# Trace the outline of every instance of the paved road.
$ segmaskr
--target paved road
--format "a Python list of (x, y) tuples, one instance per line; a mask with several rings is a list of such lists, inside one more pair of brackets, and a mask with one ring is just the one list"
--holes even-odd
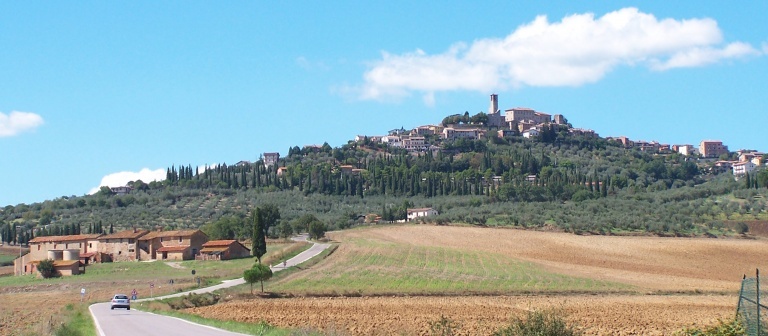
[[(98, 335), (103, 336), (134, 336), (138, 335), (149, 336), (185, 335), (218, 336), (243, 335), (207, 326), (200, 325), (181, 319), (134, 310), (116, 309), (110, 311), (110, 302), (93, 304), (89, 307), (95, 323)], [(270, 267), (274, 273), (300, 264), (319, 254), (331, 245), (315, 243), (309, 249), (286, 261), (285, 267), (281, 264)], [(242, 278), (226, 280), (221, 284), (186, 292), (146, 299), (141, 299), (133, 302), (147, 301), (182, 296), (191, 293), (208, 293), (219, 289), (231, 287), (247, 283)], [(291, 239), (299, 241), (308, 239), (305, 234)]]

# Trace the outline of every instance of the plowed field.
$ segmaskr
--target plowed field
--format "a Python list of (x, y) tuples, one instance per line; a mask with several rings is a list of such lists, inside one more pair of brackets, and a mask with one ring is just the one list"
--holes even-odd
[(686, 327), (716, 324), (718, 318), (725, 319), (733, 316), (736, 302), (734, 298), (726, 296), (680, 295), (665, 296), (627, 295), (575, 296), (481, 296), (459, 297), (388, 297), (259, 299), (231, 302), (208, 307), (190, 309), (188, 312), (211, 318), (256, 323), (263, 321), (279, 327), (318, 329), (344, 335), (425, 335), (430, 331), (430, 324), (444, 316), (455, 323), (457, 335), (488, 335), (502, 326), (515, 316), (523, 316), (528, 309), (553, 309), (562, 313), (570, 322), (579, 325), (587, 335), (669, 335)]
[[(461, 335), (489, 334), (510, 319), (532, 309), (557, 309), (591, 335), (666, 335), (685, 327), (715, 324), (718, 318), (730, 318), (736, 313), (737, 293), (742, 275), (753, 275), (756, 268), (766, 268), (768, 244), (765, 240), (731, 239), (583, 236), (561, 233), (466, 227), (442, 227), (418, 225), (371, 228), (333, 233), (331, 237), (340, 243), (338, 250), (317, 265), (268, 284), (267, 290), (300, 294), (338, 294), (353, 293), (377, 297), (266, 299), (234, 301), (190, 311), (204, 316), (253, 322), (264, 321), (279, 326), (333, 330), (352, 335), (425, 334), (431, 323), (444, 316), (455, 322)], [(428, 296), (396, 297), (381, 297), (381, 294), (424, 294)]]

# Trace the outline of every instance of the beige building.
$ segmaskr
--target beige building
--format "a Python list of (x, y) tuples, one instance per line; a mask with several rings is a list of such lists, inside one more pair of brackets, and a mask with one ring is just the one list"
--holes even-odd
[(224, 260), (250, 257), (250, 250), (236, 240), (217, 240), (213, 241), (209, 241), (202, 245), (202, 249), (196, 259), (201, 260)]
[(722, 141), (716, 140), (704, 140), (700, 142), (699, 151), (702, 157), (709, 158), (717, 158), (724, 154), (730, 153), (727, 146), (723, 145)]
[(484, 136), (484, 131), (476, 128), (464, 129), (458, 128), (448, 127), (443, 129), (443, 138), (449, 140), (464, 138), (467, 139), (480, 139)]
[(551, 115), (542, 112), (538, 112), (532, 109), (528, 108), (520, 107), (505, 110), (505, 121), (508, 123), (515, 122), (528, 121), (532, 121), (534, 124), (549, 123), (551, 122)]
[[(47, 236), (35, 237), (29, 241), (29, 253), (14, 261), (14, 275), (32, 274), (36, 272), (36, 265), (42, 260), (49, 259), (53, 260), (55, 266), (69, 268), (73, 267), (78, 268), (91, 262), (96, 254), (99, 241), (97, 240), (102, 234), (83, 234), (79, 235), (55, 236)], [(63, 270), (61, 275), (69, 275), (71, 272)], [(74, 274), (79, 274), (76, 270)]]
[(135, 261), (140, 260), (139, 255), (139, 250), (137, 247), (137, 243), (139, 238), (149, 233), (147, 230), (130, 229), (102, 236), (98, 238), (99, 242), (97, 251), (103, 255), (101, 261), (107, 262), (108, 261), (118, 262), (123, 261)]
[(154, 231), (150, 232), (138, 239), (139, 245), (139, 260), (190, 260), (195, 258), (203, 247), (201, 246), (209, 240), (206, 234), (199, 230), (177, 230), (175, 231)]

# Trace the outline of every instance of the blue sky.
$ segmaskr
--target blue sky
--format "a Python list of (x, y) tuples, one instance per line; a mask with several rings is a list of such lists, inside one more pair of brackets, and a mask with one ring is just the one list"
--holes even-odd
[(337, 147), (358, 134), (377, 135), (394, 128), (438, 123), (446, 114), (487, 111), (489, 94), (498, 93), (500, 109), (523, 106), (552, 114), (564, 114), (575, 127), (595, 129), (601, 136), (620, 136), (672, 144), (697, 144), (704, 139), (720, 139), (733, 150), (747, 148), (768, 151), (765, 129), (768, 122), (768, 26), (764, 22), (768, 1), (739, 2), (738, 7), (723, 1), (674, 2), (662, 1), (559, 2), (389, 1), (378, 3), (351, 1), (254, 2), (150, 1), (121, 2), (0, 2), (0, 206), (38, 202), (63, 196), (83, 195), (103, 184), (119, 185), (141, 177), (146, 183), (172, 165), (199, 165), (256, 160), (262, 152), (277, 151), (285, 155), (290, 146), (328, 143)]

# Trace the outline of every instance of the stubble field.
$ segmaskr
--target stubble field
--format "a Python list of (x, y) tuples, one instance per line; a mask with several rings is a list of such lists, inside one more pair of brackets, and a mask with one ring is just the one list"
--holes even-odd
[(304, 298), (240, 300), (189, 310), (202, 316), (253, 322), (263, 321), (282, 327), (311, 327), (354, 335), (385, 334), (423, 334), (430, 330), (430, 324), (444, 316), (456, 324), (458, 334), (487, 334), (529, 310), (557, 309), (589, 335), (666, 335), (686, 327), (710, 325), (735, 314), (737, 294), (742, 274), (753, 275), (755, 268), (765, 268), (767, 243), (763, 240), (593, 236), (580, 236), (562, 233), (467, 227), (454, 227), (418, 225), (370, 228), (333, 233), (331, 237), (340, 244), (338, 249), (321, 263), (268, 284), (267, 290), (297, 294)]

